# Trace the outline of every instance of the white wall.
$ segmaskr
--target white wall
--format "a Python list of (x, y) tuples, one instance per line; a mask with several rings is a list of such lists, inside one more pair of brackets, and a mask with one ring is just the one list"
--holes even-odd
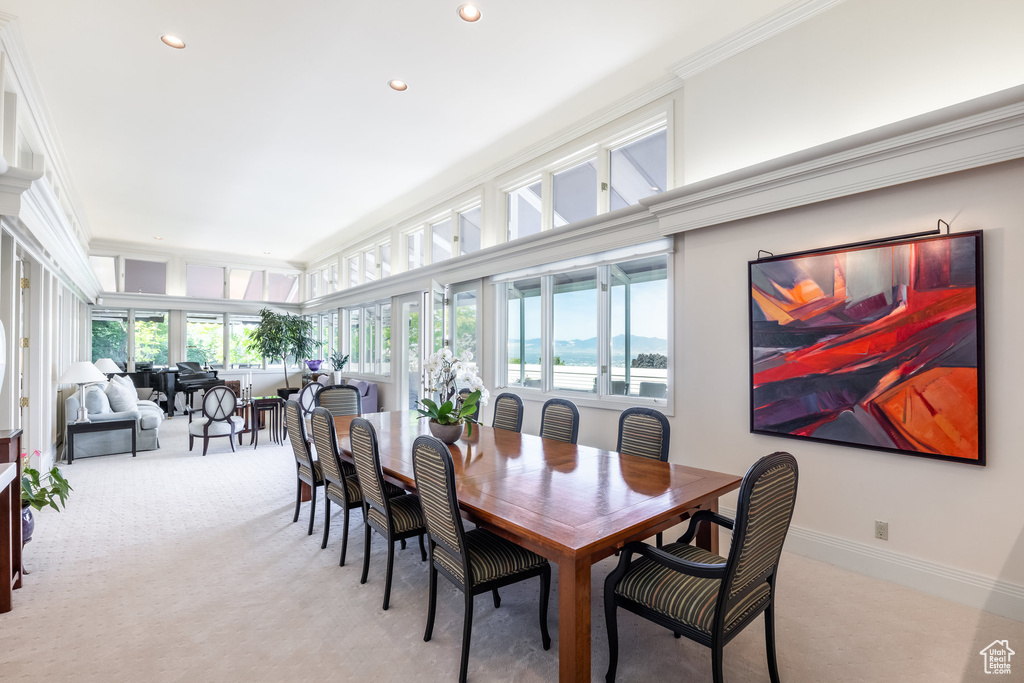
[[(800, 492), (794, 525), (1017, 584), (1024, 584), (1024, 519), (1020, 504), (1020, 482), (1024, 480), (1024, 464), (1020, 444), (1020, 388), (1024, 383), (1024, 366), (1019, 357), (1024, 326), (1020, 312), (1024, 289), (1018, 267), (1024, 256), (1024, 162), (1016, 161), (681, 234), (677, 254), (677, 415), (673, 420), (673, 461), (720, 470), (742, 473), (756, 458), (776, 450), (791, 451), (801, 466)], [(988, 467), (981, 467), (749, 434), (749, 380), (747, 263), (763, 248), (779, 254), (873, 237), (929, 230), (940, 217), (950, 222), (954, 232), (984, 229), (985, 302), (988, 428)], [(889, 542), (873, 540), (873, 520), (889, 521)]]
[(689, 183), (1024, 83), (1024, 2), (1013, 0), (849, 0), (686, 80), (681, 170), (676, 179)]

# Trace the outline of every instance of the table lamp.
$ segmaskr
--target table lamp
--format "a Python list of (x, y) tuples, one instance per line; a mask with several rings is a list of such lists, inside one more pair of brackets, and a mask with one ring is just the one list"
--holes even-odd
[(89, 422), (84, 401), (84, 385), (96, 382), (105, 382), (106, 378), (103, 374), (93, 363), (86, 361), (80, 361), (71, 364), (57, 382), (61, 384), (79, 384), (79, 412), (77, 422)]
[(101, 358), (94, 363), (95, 367), (103, 373), (108, 376), (122, 372), (119, 366), (110, 358)]

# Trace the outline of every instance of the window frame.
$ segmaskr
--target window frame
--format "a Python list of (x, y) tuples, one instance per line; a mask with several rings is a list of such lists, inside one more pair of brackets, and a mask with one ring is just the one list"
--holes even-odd
[[(382, 313), (383, 307), (391, 305), (391, 298), (356, 304), (338, 309), (339, 328), (338, 332), (342, 353), (349, 355), (350, 359), (344, 374), (370, 378), (381, 378), (390, 377), (390, 371), (386, 373), (382, 369), (384, 321)], [(358, 362), (353, 364), (352, 357), (351, 320), (353, 311), (359, 313), (358, 349)], [(372, 311), (374, 326), (372, 361), (368, 361), (366, 325), (366, 311)]]
[[(555, 397), (568, 399), (580, 406), (621, 410), (631, 406), (653, 407), (668, 415), (674, 415), (674, 347), (675, 325), (674, 292), (674, 251), (668, 248), (605, 260), (598, 254), (592, 255), (596, 262), (569, 268), (546, 267), (535, 272), (518, 272), (496, 277), (489, 282), (495, 289), (493, 298), (496, 302), (497, 330), (493, 368), (495, 380), (495, 390), (513, 391), (526, 400), (544, 400)], [(612, 314), (611, 268), (618, 264), (663, 255), (666, 261), (666, 335), (667, 357), (665, 398), (653, 398), (611, 393), (611, 364)], [(597, 309), (595, 313), (597, 321), (597, 388), (595, 392), (553, 388), (554, 331), (553, 318), (554, 276), (560, 274), (590, 270), (597, 269)], [(541, 280), (541, 385), (537, 387), (510, 385), (508, 381), (508, 306), (507, 285), (511, 282), (536, 277)]]

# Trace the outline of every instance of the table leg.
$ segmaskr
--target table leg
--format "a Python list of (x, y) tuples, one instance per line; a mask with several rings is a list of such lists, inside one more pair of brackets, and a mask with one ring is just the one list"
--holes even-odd
[[(696, 537), (697, 546), (715, 554), (719, 553), (719, 531), (717, 525), (710, 523), (703, 523), (699, 526)], [(701, 506), (701, 509), (707, 509), (716, 514), (719, 512), (719, 507), (718, 498), (705, 505)]]
[(305, 502), (310, 501), (312, 493), (310, 485), (303, 481), (301, 485), (301, 490), (300, 501)]
[(68, 465), (73, 464), (74, 456), (74, 434), (69, 432), (71, 430), (65, 430), (68, 432), (65, 436), (67, 443), (67, 461)]
[(589, 683), (591, 679), (591, 565), (588, 557), (563, 559), (559, 564), (559, 683)]
[(137, 429), (134, 425), (131, 429), (132, 438), (132, 458), (136, 457), (137, 449)]

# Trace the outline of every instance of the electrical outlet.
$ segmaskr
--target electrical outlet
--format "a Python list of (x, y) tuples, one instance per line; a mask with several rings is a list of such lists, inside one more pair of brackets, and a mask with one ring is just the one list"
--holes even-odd
[(881, 521), (875, 520), (875, 538), (878, 539), (888, 541), (888, 522)]

